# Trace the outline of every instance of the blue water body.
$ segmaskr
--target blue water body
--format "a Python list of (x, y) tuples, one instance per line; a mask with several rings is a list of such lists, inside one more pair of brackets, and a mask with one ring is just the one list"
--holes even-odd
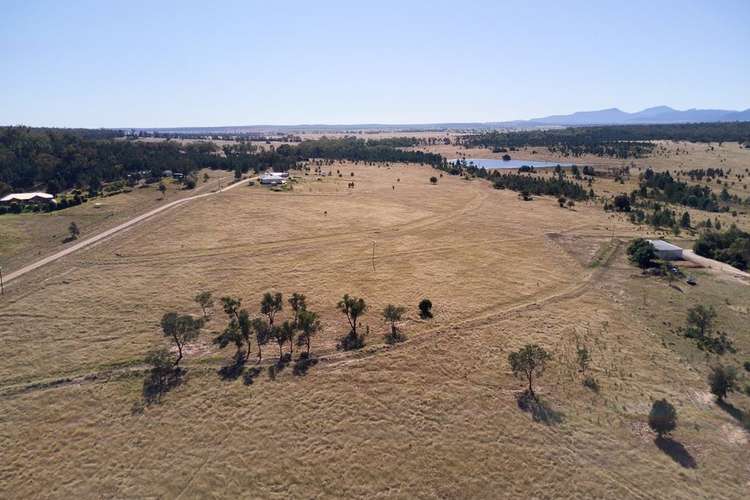
[[(552, 168), (558, 165), (562, 167), (569, 167), (573, 165), (569, 163), (547, 162), (543, 161), (521, 160), (515, 160), (513, 159), (506, 161), (499, 159), (483, 159), (467, 158), (466, 160), (467, 164), (472, 164), (479, 168), (483, 167), (486, 169), (516, 169), (524, 166), (528, 166), (536, 168)], [(450, 163), (454, 163), (458, 160), (450, 160)]]

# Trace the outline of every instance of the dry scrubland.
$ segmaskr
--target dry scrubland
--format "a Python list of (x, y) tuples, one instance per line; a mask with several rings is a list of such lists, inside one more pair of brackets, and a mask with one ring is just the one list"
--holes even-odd
[[(299, 497), (506, 497), (741, 498), (750, 487), (750, 443), (741, 423), (713, 403), (706, 386), (707, 360), (673, 331), (693, 303), (715, 303), (722, 328), (732, 332), (740, 352), (734, 360), (748, 357), (748, 286), (698, 270), (699, 286), (678, 291), (655, 278), (642, 279), (623, 257), (624, 242), (638, 232), (629, 224), (582, 202), (574, 210), (560, 209), (551, 197), (522, 203), (514, 192), (493, 190), (487, 182), (444, 176), (435, 187), (427, 179), (438, 172), (426, 167), (380, 167), (337, 164), (344, 177), (303, 178), (290, 193), (245, 186), (168, 211), (118, 236), (19, 279), (0, 304), (0, 447), (0, 497), (162, 497), (201, 498), (208, 496)], [(203, 289), (237, 296), (256, 314), (261, 294), (269, 290), (306, 293), (310, 308), (321, 313), (325, 331), (313, 341), (313, 352), (322, 359), (306, 376), (295, 376), (289, 367), (272, 379), (265, 364), (251, 383), (221, 380), (216, 372), (232, 352), (215, 350), (209, 339), (226, 324), (219, 310), (187, 358), (188, 378), (159, 404), (134, 413), (144, 379), (139, 365), (146, 350), (161, 343), (157, 321), (166, 310), (199, 313), (191, 297)], [(517, 407), (515, 398), (524, 384), (510, 375), (507, 353), (530, 341), (544, 345), (555, 357), (536, 389), (548, 410), (538, 422)], [(348, 329), (334, 306), (344, 292), (364, 297), (371, 308), (363, 322), (370, 330), (364, 350), (341, 354), (333, 346)], [(685, 449), (660, 451), (645, 423), (652, 399), (667, 397), (678, 409), (680, 423), (674, 437)], [(393, 348), (384, 347), (379, 311), (389, 302), (409, 306), (402, 328), (410, 340)], [(576, 338), (591, 347), (599, 394), (584, 388), (574, 366)], [(425, 296), (434, 302), (434, 320), (419, 320), (415, 305)], [(750, 410), (748, 396), (733, 394), (728, 400), (744, 411)], [(276, 358), (276, 345), (267, 345), (265, 358)], [(696, 467), (680, 466), (687, 457)]]

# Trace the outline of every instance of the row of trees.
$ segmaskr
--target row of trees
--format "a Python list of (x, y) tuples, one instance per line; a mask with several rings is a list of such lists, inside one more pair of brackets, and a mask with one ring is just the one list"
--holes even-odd
[[(289, 345), (289, 357), (293, 356), (295, 343), (306, 349), (300, 356), (305, 359), (309, 357), (312, 339), (323, 330), (318, 314), (308, 309), (306, 295), (294, 292), (288, 299), (287, 303), (291, 311), (290, 317), (279, 323), (278, 316), (284, 309), (283, 295), (278, 292), (267, 292), (262, 296), (259, 306), (259, 313), (254, 317), (248, 309), (242, 307), (242, 299), (225, 295), (218, 300), (228, 322), (226, 327), (213, 339), (213, 343), (222, 349), (233, 344), (236, 349), (234, 357), (240, 363), (244, 363), (249, 359), (253, 343), (257, 348), (257, 362), (261, 363), (263, 356), (262, 347), (273, 340), (279, 347), (279, 361), (284, 358), (283, 346)], [(173, 364), (176, 368), (182, 359), (184, 347), (197, 339), (202, 329), (211, 318), (214, 302), (212, 292), (204, 291), (197, 294), (194, 299), (201, 309), (203, 315), (199, 318), (174, 312), (164, 314), (161, 321), (162, 334), (173, 342), (178, 354)], [(358, 331), (361, 318), (369, 309), (364, 299), (345, 294), (337, 305), (338, 310), (345, 315), (350, 328), (348, 333), (339, 340), (338, 348), (346, 350), (358, 349), (365, 345), (365, 335)], [(404, 341), (406, 337), (401, 331), (399, 325), (406, 311), (406, 307), (387, 304), (382, 312), (382, 318), (390, 327), (384, 337), (386, 342), (392, 344)], [(427, 319), (432, 317), (432, 302), (424, 298), (419, 304), (420, 318)]]
[(709, 231), (703, 232), (695, 243), (693, 248), (696, 254), (727, 263), (742, 270), (747, 270), (750, 265), (750, 234), (739, 229), (733, 224), (726, 232), (714, 231)]

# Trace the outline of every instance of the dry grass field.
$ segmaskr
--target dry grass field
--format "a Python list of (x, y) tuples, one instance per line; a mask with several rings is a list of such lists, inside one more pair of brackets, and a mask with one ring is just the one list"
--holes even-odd
[[(157, 189), (157, 184), (136, 188), (130, 192), (111, 196), (94, 198), (83, 204), (63, 210), (45, 213), (4, 214), (0, 220), (0, 264), (6, 273), (65, 247), (69, 224), (74, 221), (79, 227), (82, 238), (98, 233), (147, 211), (173, 200), (216, 189), (220, 178), (225, 183), (232, 180), (234, 174), (223, 171), (213, 171), (205, 169), (198, 172), (199, 180), (197, 187), (193, 190), (184, 190), (179, 183), (165, 179), (166, 192), (164, 198)], [(204, 183), (203, 178), (204, 172), (210, 179)]]
[[(186, 204), (17, 280), (0, 302), (0, 498), (399, 497), (743, 498), (750, 487), (749, 427), (750, 397), (734, 392), (724, 410), (713, 402), (705, 380), (711, 360), (675, 332), (690, 305), (707, 302), (717, 307), (720, 327), (733, 335), (739, 351), (723, 360), (738, 365), (750, 358), (750, 285), (697, 269), (698, 287), (679, 284), (679, 291), (658, 278), (643, 278), (623, 257), (626, 240), (643, 232), (591, 203), (562, 210), (551, 197), (522, 202), (514, 192), (493, 190), (488, 182), (443, 176), (435, 186), (427, 180), (438, 171), (419, 166), (379, 167), (337, 163), (330, 177), (301, 176), (286, 193), (248, 185)], [(218, 350), (210, 339), (227, 324), (220, 307), (186, 357), (186, 378), (158, 404), (142, 407), (143, 357), (153, 347), (167, 344), (159, 333), (159, 319), (166, 310), (199, 314), (192, 297), (200, 290), (239, 297), (255, 316), (263, 291), (306, 293), (309, 308), (320, 313), (325, 331), (314, 339), (312, 352), (320, 361), (302, 376), (289, 367), (273, 370), (277, 347), (269, 344), (257, 372), (251, 360), (244, 377), (225, 379), (217, 373), (234, 349)], [(533, 341), (553, 353), (553, 360), (536, 387), (543, 404), (533, 414), (520, 409), (516, 401), (525, 384), (511, 375), (507, 353)], [(336, 351), (336, 342), (348, 329), (335, 304), (345, 292), (365, 298), (369, 306), (361, 331), (369, 330), (366, 347), (356, 352)], [(678, 408), (679, 425), (669, 446), (658, 447), (645, 421), (653, 400), (666, 397)], [(388, 302), (406, 306), (405, 343), (390, 347), (382, 341), (387, 328), (379, 313)], [(592, 374), (599, 383), (598, 393), (584, 387), (575, 365), (576, 341), (592, 349)], [(433, 300), (435, 318), (422, 321), (415, 307), (424, 296)], [(3, 249), (3, 258), (18, 263), (24, 258)]]

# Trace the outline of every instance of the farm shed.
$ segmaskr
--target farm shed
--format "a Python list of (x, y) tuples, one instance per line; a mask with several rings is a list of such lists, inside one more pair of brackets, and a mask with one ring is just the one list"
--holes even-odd
[(0, 203), (7, 204), (15, 202), (20, 203), (43, 204), (50, 203), (54, 203), (54, 196), (50, 194), (42, 192), (33, 192), (29, 193), (15, 193), (9, 194), (0, 199)]
[(648, 242), (652, 244), (655, 250), (657, 257), (664, 260), (681, 260), (683, 256), (682, 253), (683, 252), (682, 248), (662, 240), (648, 240)]

